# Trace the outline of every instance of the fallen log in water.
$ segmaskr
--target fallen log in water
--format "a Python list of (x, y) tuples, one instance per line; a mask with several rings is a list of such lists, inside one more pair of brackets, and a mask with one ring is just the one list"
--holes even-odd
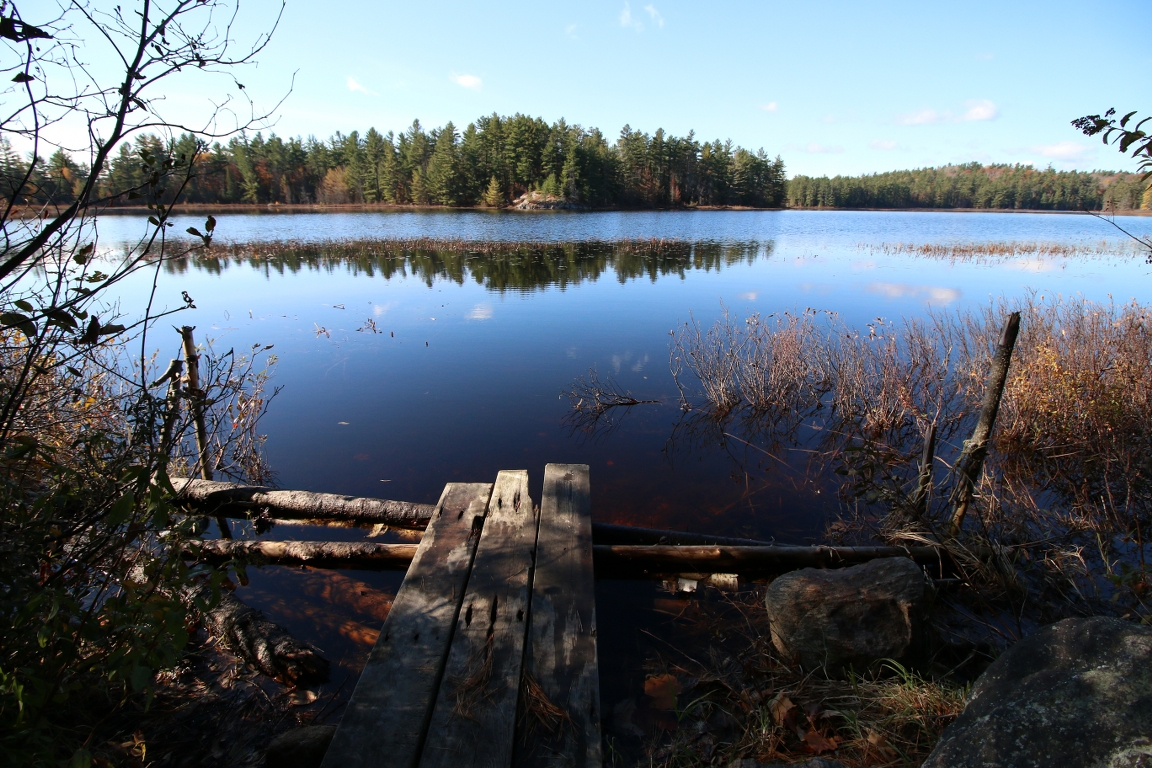
[(406, 570), (418, 548), (419, 544), (393, 544), (366, 542), (267, 541), (206, 540), (191, 543), (186, 552), (187, 556), (206, 562), (221, 562), (234, 559), (259, 564), (300, 566), (304, 565), (327, 568), (349, 568), (383, 570)]
[[(299, 491), (279, 491), (264, 487), (175, 477), (172, 481), (182, 500), (206, 514), (220, 514), (233, 517), (267, 516), (274, 524), (279, 519), (292, 523), (305, 522), (318, 525), (383, 525), (419, 530), (426, 527), (435, 505)], [(768, 546), (774, 542), (740, 538), (592, 522), (593, 539), (596, 543), (610, 545), (649, 545), (662, 544), (750, 546)]]
[(339, 521), (349, 521), (421, 529), (426, 527), (434, 509), (434, 505), (302, 491), (282, 490), (225, 482), (179, 478), (172, 478), (173, 485), (178, 493), (178, 499), (192, 504), (207, 514), (220, 514), (236, 517), (256, 516), (266, 513), (271, 517), (298, 519), (324, 518)]
[[(266, 619), (261, 612), (245, 604), (230, 592), (222, 591), (217, 606), (202, 615), (211, 632), (223, 640), (230, 648), (264, 674), (288, 684), (311, 685), (326, 682), (329, 677), (329, 663), (316, 648), (298, 641), (283, 628)], [(200, 586), (192, 593), (206, 600), (209, 596), (207, 587)], [(225, 543), (244, 543), (221, 540)]]
[(926, 546), (909, 547), (875, 546), (846, 547), (840, 546), (690, 546), (594, 545), (593, 552), (597, 577), (626, 576), (687, 573), (735, 573), (751, 575), (779, 573), (806, 567), (827, 568), (842, 567), (887, 557), (909, 557), (921, 564), (939, 566), (946, 556), (942, 550)]
[[(847, 566), (883, 557), (910, 557), (921, 564), (939, 566), (946, 555), (935, 547), (921, 546), (903, 548), (887, 546), (841, 547), (624, 545), (593, 545), (593, 554), (598, 577), (644, 577), (648, 575), (684, 573), (738, 573), (750, 575), (776, 573), (807, 567), (829, 568)], [(238, 559), (261, 564), (376, 570), (406, 569), (419, 546), (414, 544), (385, 544), (364, 542), (264, 541), (211, 540), (193, 543), (188, 555), (210, 562)]]

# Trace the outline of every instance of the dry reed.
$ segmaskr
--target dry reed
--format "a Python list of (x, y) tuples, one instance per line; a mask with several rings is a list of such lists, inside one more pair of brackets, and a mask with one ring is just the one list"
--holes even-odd
[[(706, 331), (693, 319), (672, 334), (671, 363), (684, 406), (705, 421), (733, 422), (755, 440), (774, 446), (801, 444), (814, 451), (814, 464), (844, 476), (843, 496), (853, 514), (834, 527), (842, 535), (866, 533), (893, 542), (942, 542), (975, 566), (966, 553), (986, 544), (1003, 553), (1000, 564), (969, 575), (1008, 596), (1031, 583), (1033, 592), (1056, 601), (1031, 606), (1058, 618), (1071, 610), (1096, 612), (1111, 607), (1147, 617), (1146, 537), (1152, 515), (1152, 334), (1148, 307), (1030, 295), (1018, 301), (1003, 300), (979, 310), (893, 323), (878, 319), (862, 329), (848, 328), (836, 315), (809, 312), (736, 320), (727, 314)], [(945, 534), (956, 476), (953, 468), (975, 423), (1003, 318), (1016, 309), (1023, 317), (987, 465), (978, 490), (978, 510), (955, 541)], [(937, 440), (931, 492), (924, 506), (914, 503), (924, 433), (935, 424)]]

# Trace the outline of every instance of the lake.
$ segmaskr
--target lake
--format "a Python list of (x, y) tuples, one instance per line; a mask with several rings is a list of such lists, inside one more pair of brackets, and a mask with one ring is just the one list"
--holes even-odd
[[(480, 255), (342, 261), (314, 255), (198, 258), (165, 265), (159, 276), (158, 307), (177, 308), (185, 290), (197, 305), (153, 331), (162, 363), (177, 355), (179, 337), (167, 326), (186, 323), (218, 350), (272, 343), (278, 359), (273, 384), (283, 387), (263, 423), (268, 458), (280, 487), (434, 503), (448, 481), (492, 481), (500, 469), (528, 468), (537, 503), (546, 462), (587, 463), (591, 468), (593, 514), (596, 520), (797, 542), (812, 541), (839, 507), (832, 480), (805, 474), (802, 457), (769, 458), (741, 442), (700, 439), (686, 431), (669, 367), (669, 331), (693, 317), (707, 327), (727, 308), (738, 317), (811, 309), (836, 311), (849, 325), (969, 308), (1031, 291), (1104, 300), (1152, 302), (1152, 270), (1113, 226), (1091, 216), (1012, 213), (789, 211), (701, 211), (693, 212), (573, 213), (418, 212), (217, 215), (217, 243), (292, 241), (302, 245), (349, 238), (462, 238), (468, 240), (569, 242), (658, 239), (683, 241), (666, 259), (607, 253), (490, 258)], [(332, 675), (345, 697), (370, 646), (362, 629), (380, 626), (370, 607), (333, 603), (330, 577), (272, 567), (253, 576), (240, 595), (325, 651), (344, 671)], [(655, 585), (598, 585), (605, 713), (644, 676), (633, 668), (645, 650), (639, 632), (664, 626), (651, 610)], [(659, 400), (620, 414), (613, 429), (588, 433), (565, 422), (572, 408), (562, 393), (592, 368), (641, 399)], [(1023, 252), (969, 259), (909, 254), (899, 246), (992, 244), (1030, 244)], [(143, 231), (141, 217), (106, 216), (100, 220), (100, 249), (114, 254)], [(364, 531), (292, 527), (267, 534), (277, 538), (360, 538)], [(400, 575), (346, 572), (341, 579), (395, 593)], [(141, 273), (123, 285), (125, 311), (138, 309), (152, 279)], [(1152, 233), (1152, 218), (1127, 217), (1117, 221), (1139, 236)], [(173, 232), (203, 225), (203, 217), (178, 216)]]

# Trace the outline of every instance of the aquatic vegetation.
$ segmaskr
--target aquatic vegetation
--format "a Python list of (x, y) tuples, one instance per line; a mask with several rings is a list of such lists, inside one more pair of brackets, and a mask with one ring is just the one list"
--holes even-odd
[[(1147, 533), (1152, 514), (1152, 310), (1136, 303), (1119, 305), (1033, 295), (1017, 301), (1002, 300), (978, 310), (895, 322), (879, 319), (863, 328), (849, 328), (834, 314), (811, 311), (738, 320), (727, 314), (710, 329), (690, 320), (672, 334), (671, 363), (685, 410), (716, 432), (739, 431), (759, 450), (772, 455), (806, 449), (812, 471), (840, 474), (844, 519), (832, 526), (835, 536), (875, 536), (890, 542), (939, 542), (974, 569), (968, 580), (988, 584), (982, 595), (1012, 599), (1031, 584), (1030, 613), (1035, 618), (1058, 618), (1074, 610), (1115, 610), (1148, 617)], [(1022, 319), (988, 459), (976, 493), (977, 512), (955, 539), (947, 533), (957, 482), (955, 467), (974, 425), (986, 385), (988, 363), (1006, 314), (1019, 310)], [(927, 489), (918, 462), (931, 431), (935, 436)], [(989, 544), (1003, 555), (998, 565), (982, 565), (970, 552)]]

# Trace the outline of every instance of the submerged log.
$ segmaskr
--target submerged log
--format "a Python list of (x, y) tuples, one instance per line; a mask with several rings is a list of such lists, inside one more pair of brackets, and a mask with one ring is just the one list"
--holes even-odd
[(186, 552), (188, 556), (204, 562), (221, 562), (234, 559), (261, 565), (309, 566), (331, 568), (353, 568), (383, 570), (406, 570), (418, 548), (419, 544), (391, 544), (367, 542), (267, 541), (206, 540), (191, 543)]
[(651, 574), (672, 574), (684, 572), (758, 574), (780, 573), (805, 567), (832, 568), (852, 565), (879, 558), (908, 557), (922, 564), (939, 566), (946, 556), (943, 550), (926, 546), (908, 547), (878, 546), (838, 547), (824, 546), (667, 546), (596, 545), (593, 549), (597, 575), (642, 573)]
[(325, 518), (340, 521), (350, 521), (420, 529), (426, 527), (434, 509), (434, 505), (302, 491), (278, 490), (265, 487), (215, 481), (179, 478), (173, 478), (172, 482), (179, 495), (178, 499), (189, 503), (207, 513), (246, 517), (259, 515), (265, 511), (272, 517), (299, 519)]
[(592, 533), (594, 542), (603, 545), (716, 545), (739, 546), (779, 546), (769, 541), (658, 529), (650, 529), (616, 524), (592, 522)]
[[(299, 685), (311, 685), (326, 682), (329, 677), (329, 663), (315, 647), (297, 641), (283, 628), (265, 618), (261, 612), (245, 604), (230, 592), (223, 591), (216, 606), (202, 615), (210, 630), (239, 655), (261, 672), (285, 683)], [(207, 587), (201, 586), (196, 588), (194, 595), (206, 600), (209, 596)]]
[[(597, 576), (644, 577), (649, 574), (712, 573), (771, 574), (807, 567), (830, 568), (851, 565), (885, 557), (909, 557), (921, 564), (939, 566), (947, 557), (943, 550), (928, 546), (903, 547), (883, 546), (843, 547), (797, 546), (594, 545), (593, 552)], [(406, 569), (418, 548), (416, 544), (384, 544), (363, 542), (267, 541), (236, 541), (213, 540), (194, 543), (188, 555), (210, 562), (238, 559), (260, 564), (375, 570)]]

